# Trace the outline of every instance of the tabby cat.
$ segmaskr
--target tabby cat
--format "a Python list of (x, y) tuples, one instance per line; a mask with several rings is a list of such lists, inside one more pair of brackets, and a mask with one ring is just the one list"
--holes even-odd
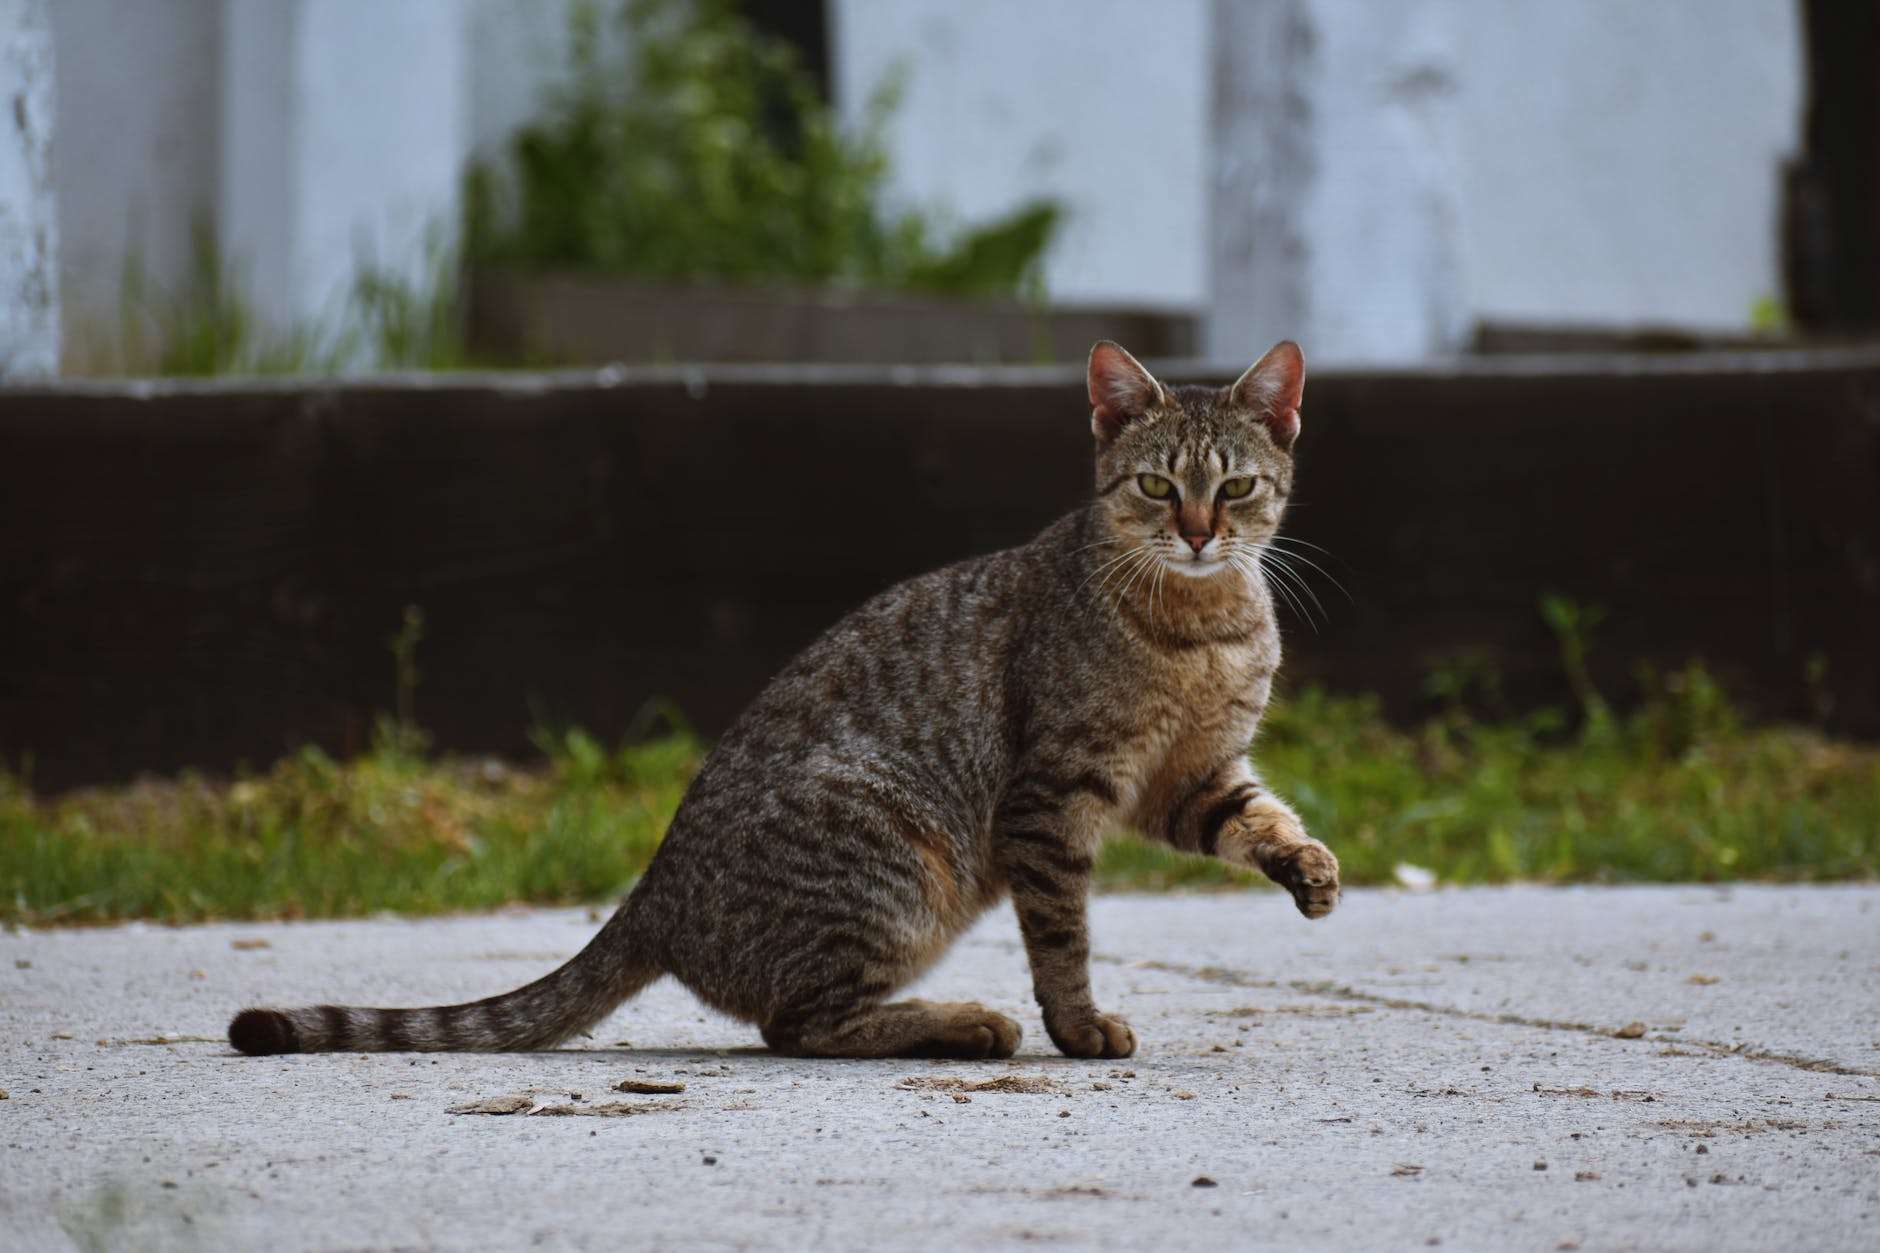
[(932, 965), (967, 926), (1009, 892), (1015, 904), (1047, 1033), (1067, 1056), (1129, 1057), (1137, 1043), (1128, 1023), (1094, 1004), (1088, 977), (1087, 898), (1094, 856), (1105, 832), (1121, 823), (1178, 848), (1258, 868), (1287, 889), (1308, 919), (1328, 914), (1340, 894), (1337, 859), (1253, 773), (1246, 758), (1281, 652), (1262, 556), (1289, 497), (1305, 366), (1297, 345), (1281, 342), (1227, 389), (1163, 386), (1118, 344), (1096, 344), (1087, 366), (1095, 449), (1095, 498), (1022, 547), (963, 562), (892, 587), (847, 616), (785, 668), (709, 753), (641, 882), (592, 941), (564, 966), (519, 990), (473, 1003), (425, 1009), (247, 1009), (231, 1022), (229, 1040), (242, 1052), (541, 1049), (587, 1029), (656, 978), (670, 973), (710, 1006), (756, 1024), (772, 1050), (800, 1056), (1009, 1057), (1021, 1039), (1017, 1023), (979, 1004), (888, 999)]

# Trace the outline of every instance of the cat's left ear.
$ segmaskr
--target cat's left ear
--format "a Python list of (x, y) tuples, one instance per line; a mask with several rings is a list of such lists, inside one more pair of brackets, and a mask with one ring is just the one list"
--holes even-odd
[(1127, 423), (1144, 418), (1150, 409), (1166, 404), (1166, 397), (1161, 386), (1138, 361), (1118, 344), (1103, 339), (1091, 351), (1087, 371), (1088, 396), (1092, 407), (1092, 431), (1100, 444), (1109, 444)]
[(1299, 409), (1301, 405), (1305, 372), (1303, 356), (1297, 344), (1289, 340), (1276, 345), (1234, 383), (1230, 389), (1231, 403), (1253, 412), (1263, 423), (1281, 451), (1289, 451), (1297, 437), (1300, 427)]

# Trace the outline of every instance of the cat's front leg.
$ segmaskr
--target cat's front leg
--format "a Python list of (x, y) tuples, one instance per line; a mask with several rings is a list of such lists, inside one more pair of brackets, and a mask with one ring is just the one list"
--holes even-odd
[(1176, 802), (1168, 818), (1164, 837), (1177, 847), (1210, 855), (1237, 864), (1255, 867), (1291, 893), (1301, 914), (1313, 920), (1331, 913), (1340, 895), (1339, 864), (1331, 849), (1309, 834), (1297, 814), (1258, 780), (1245, 758), (1237, 756), (1185, 791)]
[(1076, 821), (1076, 807), (1041, 809), (1026, 803), (1021, 794), (999, 824), (995, 835), (997, 863), (1010, 889), (1032, 972), (1035, 993), (1050, 1038), (1066, 1056), (1116, 1058), (1131, 1056), (1136, 1044), (1132, 1029), (1123, 1018), (1101, 1012), (1095, 1005), (1089, 981), (1088, 899), (1094, 842), (1081, 837), (1088, 823)]
[(1245, 809), (1223, 828), (1218, 854), (1228, 861), (1254, 866), (1291, 893), (1300, 912), (1309, 919), (1322, 918), (1332, 911), (1340, 896), (1340, 868), (1336, 857), (1327, 846), (1307, 833), (1302, 822), (1286, 803), (1268, 792), (1250, 800)]

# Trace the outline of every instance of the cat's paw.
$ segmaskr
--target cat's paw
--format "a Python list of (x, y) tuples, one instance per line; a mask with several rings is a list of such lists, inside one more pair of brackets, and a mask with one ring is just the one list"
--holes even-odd
[(1047, 1029), (1054, 1043), (1066, 1056), (1094, 1058), (1122, 1058), (1132, 1056), (1137, 1044), (1133, 1031), (1123, 1018), (1097, 1013), (1073, 1022), (1054, 1022), (1047, 1018)]
[(1322, 918), (1332, 911), (1340, 895), (1339, 866), (1335, 855), (1321, 842), (1309, 839), (1285, 852), (1263, 868), (1270, 878), (1291, 893), (1300, 912), (1309, 919)]

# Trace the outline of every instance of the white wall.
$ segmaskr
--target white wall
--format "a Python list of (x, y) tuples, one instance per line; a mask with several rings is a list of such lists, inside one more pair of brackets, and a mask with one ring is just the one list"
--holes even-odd
[(54, 179), (60, 191), (61, 265), (67, 340), (80, 350), (94, 331), (115, 331), (124, 267), (132, 261), (160, 288), (178, 286), (188, 269), (193, 224), (213, 227), (219, 124), (219, 34), (222, 0), (58, 0), (51, 7), (58, 62), (58, 139), (54, 149)]
[(568, 16), (577, 0), (83, 0), (60, 0), (48, 7), (61, 70), (57, 78), (58, 142), (53, 149), (66, 341), (82, 355), (89, 342), (102, 355), (115, 332), (126, 265), (134, 262), (157, 291), (177, 291), (187, 280), (196, 225), (210, 229), (260, 308), (280, 321), (328, 318), (364, 255), (415, 275), (428, 261), (427, 228), (455, 229), (457, 180), (468, 152), (496, 156), (516, 129), (531, 120), (566, 68)]
[(1789, 0), (1467, 0), (1462, 42), (1466, 72), (1459, 80), (1467, 286), (1477, 316), (1529, 323), (1671, 324), (1698, 329), (1741, 330), (1748, 326), (1752, 301), (1779, 295), (1780, 163), (1798, 149), (1806, 85), (1798, 2)]
[[(835, 96), (843, 114), (857, 120), (870, 90), (898, 64), (908, 71), (906, 99), (891, 128), (896, 194), (976, 223), (1041, 194), (1064, 201), (1071, 215), (1046, 272), (1055, 299), (1214, 309), (1209, 353), (1236, 360), (1284, 333), (1302, 337), (1317, 362), (1418, 359), (1457, 346), (1477, 320), (1744, 328), (1756, 299), (1778, 295), (1779, 165), (1797, 145), (1804, 87), (1798, 12), (1790, 0), (1192, 0), (830, 0)], [(52, 146), (66, 328), (113, 317), (127, 257), (165, 286), (182, 281), (192, 221), (214, 219), (227, 256), (242, 262), (263, 305), (280, 318), (328, 317), (362, 256), (421, 271), (426, 228), (454, 226), (459, 175), (466, 154), (496, 155), (563, 73), (569, 0), (36, 0), (54, 29), (58, 142)]]
[(1781, 164), (1797, 148), (1805, 83), (1798, 7), (1790, 0), (1342, 0), (1216, 0), (1215, 32), (1223, 95), (1215, 120), (1214, 298), (1205, 339), (1211, 357), (1245, 356), (1243, 345), (1293, 333), (1320, 362), (1416, 361), (1463, 347), (1477, 323), (1664, 325), (1711, 331), (1746, 331), (1757, 299), (1780, 296)]
[(0, 100), (6, 107), (0, 118), (0, 381), (41, 376), (56, 372), (58, 357), (57, 225), (50, 153), (54, 131), (54, 49), (44, 0), (0, 0)]
[(186, 281), (197, 224), (214, 232), (224, 262), (240, 270), (256, 307), (279, 321), (331, 319), (359, 260), (370, 257), (416, 277), (427, 261), (424, 233), (434, 224), (455, 228), (457, 180), (470, 135), (465, 0), (60, 0), (51, 8), (60, 65), (54, 183), (58, 188), (67, 339), (76, 352), (115, 333), (125, 266), (134, 262), (159, 291), (175, 291)]
[(1456, 0), (1408, 0), (1387, 4), (1346, 0), (1275, 0), (1256, 6), (1237, 0), (1217, 0), (1213, 10), (1217, 90), (1212, 149), (1212, 298), (1204, 323), (1204, 353), (1224, 366), (1251, 359), (1279, 338), (1295, 338), (1315, 364), (1410, 362), (1443, 353), (1459, 346), (1469, 321), (1461, 264), (1457, 83), (1466, 70), (1459, 62)]
[(460, 172), (468, 144), (466, 9), (456, 0), (238, 0), (225, 12), (220, 227), (224, 256), (251, 271), (257, 307), (276, 320), (318, 323), (336, 318), (359, 265), (373, 263), (421, 280), (429, 233), (454, 231)]
[(942, 206), (961, 222), (980, 222), (1037, 195), (1062, 200), (1070, 216), (1047, 266), (1047, 288), (1060, 301), (1199, 306), (1207, 296), (1205, 152), (1208, 123), (1208, 0), (1026, 0), (830, 0), (834, 95), (845, 118), (859, 119), (869, 93), (895, 65), (905, 65), (909, 75), (905, 100), (891, 127), (895, 189), (910, 200)]
[(1305, 314), (1298, 329), (1323, 361), (1382, 362), (1421, 360), (1459, 346), (1470, 320), (1461, 262), (1464, 195), (1458, 179), (1458, 130), (1467, 123), (1456, 95), (1470, 68), (1459, 52), (1457, 0), (1398, 0), (1390, 3), (1308, 0), (1309, 45), (1301, 50), (1311, 174), (1295, 191), (1300, 235), (1308, 241), (1304, 256)]
[(221, 261), (237, 268), (251, 298), (264, 313), (282, 323), (297, 315), (303, 302), (292, 289), (296, 237), (299, 227), (295, 192), (298, 181), (295, 54), (297, 5), (291, 0), (254, 0), (230, 5), (224, 14), (218, 68), (219, 162), (212, 186), (216, 199), (216, 231)]
[[(564, 81), (568, 64), (570, 16), (584, 0), (469, 0), (469, 140), (474, 154), (483, 160), (502, 156), (514, 132), (539, 118), (543, 102)], [(602, 45), (608, 57), (624, 56), (624, 26), (609, 16), (603, 19)]]

